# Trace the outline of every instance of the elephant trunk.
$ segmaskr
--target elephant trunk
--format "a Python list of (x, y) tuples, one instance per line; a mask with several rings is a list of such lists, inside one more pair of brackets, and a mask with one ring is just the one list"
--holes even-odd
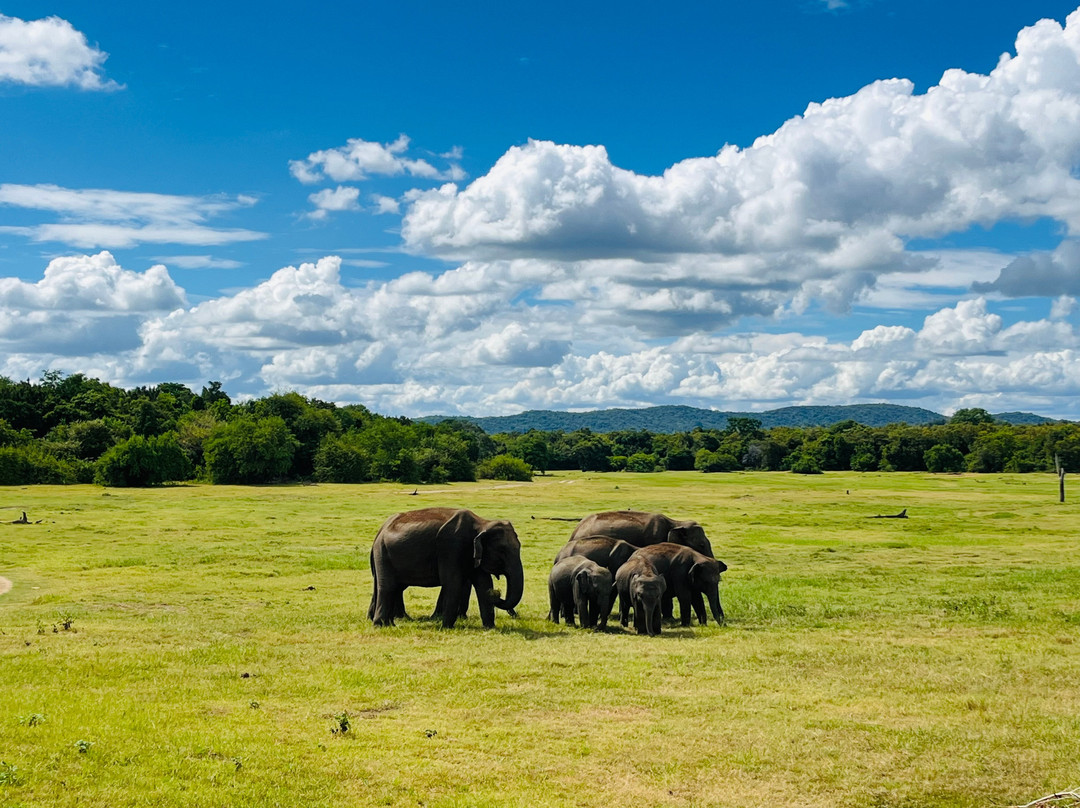
[(641, 604), (644, 614), (646, 630), (649, 636), (655, 636), (660, 634), (660, 608), (659, 603), (651, 604), (645, 604), (644, 602)]
[(507, 586), (507, 591), (505, 599), (499, 598), (495, 600), (494, 605), (515, 617), (514, 610), (522, 598), (524, 585), (524, 573), (520, 559), (516, 559), (505, 571), (505, 575)]
[(718, 587), (709, 592), (709, 601), (713, 616), (719, 626), (725, 624), (725, 616), (720, 601)]

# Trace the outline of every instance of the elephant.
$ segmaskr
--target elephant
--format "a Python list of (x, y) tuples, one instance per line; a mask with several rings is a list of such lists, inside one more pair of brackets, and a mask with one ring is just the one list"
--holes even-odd
[[(442, 587), (440, 594), (442, 625), (451, 628), (468, 606), (470, 588), (475, 588), (482, 622), (486, 628), (494, 628), (494, 609), (498, 607), (512, 613), (522, 598), (524, 580), (520, 541), (510, 522), (503, 520), (487, 520), (466, 509), (434, 507), (393, 515), (380, 527), (371, 550), (371, 568), (374, 586), (369, 615), (376, 626), (394, 625), (395, 618), (404, 613), (402, 591), (409, 586)], [(506, 599), (493, 597), (492, 575), (506, 577), (507, 585)]]
[(581, 556), (587, 558), (608, 569), (614, 577), (620, 566), (628, 560), (638, 548), (624, 541), (604, 536), (586, 536), (570, 540), (558, 553), (555, 559), (556, 564), (565, 558)]
[(663, 617), (672, 618), (674, 598), (679, 600), (681, 625), (686, 627), (691, 625), (691, 605), (701, 625), (707, 622), (703, 596), (708, 598), (714, 619), (722, 625), (726, 619), (720, 602), (718, 588), (721, 574), (728, 569), (725, 563), (697, 552), (688, 547), (668, 542), (664, 542), (639, 549), (632, 558), (643, 557), (649, 561), (659, 574), (664, 577), (667, 585), (664, 596)]
[(693, 520), (676, 521), (660, 513), (629, 511), (610, 511), (588, 515), (574, 528), (570, 541), (589, 536), (605, 536), (623, 540), (637, 547), (642, 547), (662, 542), (672, 542), (689, 547), (707, 556), (713, 557), (712, 547), (701, 526)]
[(607, 620), (611, 610), (613, 577), (608, 569), (583, 556), (571, 556), (556, 562), (549, 575), (550, 620), (558, 624), (561, 611), (568, 625), (574, 625), (574, 613), (576, 609), (582, 628), (606, 628)]
[(634, 612), (634, 624), (638, 634), (659, 635), (661, 631), (662, 600), (666, 587), (665, 577), (658, 572), (650, 559), (636, 552), (627, 562), (620, 567), (616, 577), (616, 586), (618, 590), (620, 607), (620, 622), (623, 627), (628, 626), (629, 612), (632, 605)]

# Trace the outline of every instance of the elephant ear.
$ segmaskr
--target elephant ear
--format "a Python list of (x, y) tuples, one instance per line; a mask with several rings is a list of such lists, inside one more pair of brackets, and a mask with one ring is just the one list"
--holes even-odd
[(580, 569), (575, 575), (575, 581), (581, 592), (589, 592), (591, 588), (591, 581), (589, 571), (586, 569)]
[(479, 566), (482, 548), (480, 542), (480, 535), (477, 531), (476, 516), (470, 511), (463, 509), (455, 512), (451, 518), (440, 527), (437, 536), (437, 542), (442, 545), (454, 545), (458, 543), (464, 543), (465, 537), (473, 536), (473, 546), (474, 566)]
[(685, 526), (676, 526), (671, 528), (668, 533), (667, 541), (679, 544), (685, 546), (687, 541), (689, 532), (688, 527), (684, 525)]

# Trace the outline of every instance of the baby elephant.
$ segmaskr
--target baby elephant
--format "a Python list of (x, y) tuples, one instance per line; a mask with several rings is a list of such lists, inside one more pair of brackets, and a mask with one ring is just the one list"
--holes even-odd
[(558, 624), (561, 611), (568, 625), (574, 625), (574, 614), (576, 609), (582, 628), (605, 627), (611, 608), (612, 577), (611, 572), (590, 559), (578, 556), (573, 556), (558, 561), (553, 567), (549, 576), (550, 620)]
[(661, 631), (662, 600), (667, 587), (664, 575), (659, 572), (650, 559), (638, 551), (624, 564), (620, 567), (616, 577), (616, 585), (619, 595), (621, 624), (627, 627), (631, 606), (634, 612), (634, 624), (638, 634), (659, 635)]

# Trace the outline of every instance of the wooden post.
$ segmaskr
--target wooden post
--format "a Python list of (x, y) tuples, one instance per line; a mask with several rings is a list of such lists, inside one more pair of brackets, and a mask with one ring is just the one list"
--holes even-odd
[(1065, 501), (1065, 470), (1060, 461), (1059, 455), (1055, 454), (1055, 466), (1059, 480), (1059, 502), (1064, 503)]

